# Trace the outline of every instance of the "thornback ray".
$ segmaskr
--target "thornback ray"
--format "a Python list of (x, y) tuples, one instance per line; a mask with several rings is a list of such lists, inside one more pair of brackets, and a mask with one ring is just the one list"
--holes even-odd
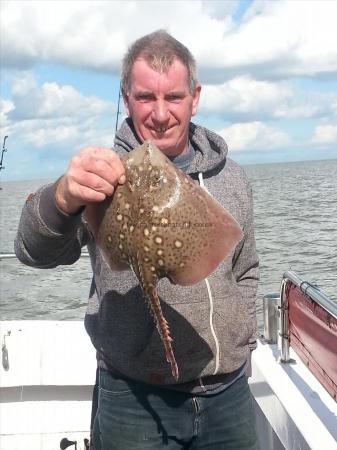
[(139, 281), (143, 293), (154, 319), (157, 328), (164, 345), (166, 358), (170, 365), (173, 377), (178, 381), (179, 373), (172, 346), (169, 325), (163, 315), (157, 288), (158, 281), (166, 276), (172, 283), (182, 285), (192, 285), (204, 279), (213, 272), (220, 263), (231, 254), (243, 235), (239, 225), (229, 212), (224, 208), (204, 189), (178, 168), (151, 142), (148, 141), (121, 158), (125, 167), (126, 183), (117, 186), (113, 196), (100, 203), (88, 205), (86, 209), (86, 220), (105, 259), (111, 270), (125, 270), (132, 268)]

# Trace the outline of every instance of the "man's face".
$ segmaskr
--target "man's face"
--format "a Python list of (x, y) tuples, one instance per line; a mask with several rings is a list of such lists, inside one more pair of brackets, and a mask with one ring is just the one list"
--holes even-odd
[(133, 122), (137, 134), (142, 141), (149, 139), (166, 155), (177, 155), (186, 150), (188, 143), (188, 132), (190, 119), (196, 112), (201, 88), (198, 84), (191, 95), (189, 88), (187, 69), (180, 60), (176, 59), (165, 73), (160, 73), (152, 69), (144, 59), (140, 58), (135, 61), (132, 70), (130, 91), (125, 95), (124, 100), (127, 111)]

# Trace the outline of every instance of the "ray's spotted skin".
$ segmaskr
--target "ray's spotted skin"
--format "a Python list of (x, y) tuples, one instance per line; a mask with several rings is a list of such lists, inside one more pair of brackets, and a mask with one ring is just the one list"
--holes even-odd
[(146, 142), (121, 159), (125, 166), (126, 182), (116, 188), (114, 195), (103, 202), (87, 206), (86, 219), (107, 262), (112, 270), (125, 270), (132, 267), (139, 281), (145, 298), (153, 315), (159, 333), (165, 348), (166, 359), (170, 364), (173, 377), (178, 381), (179, 373), (173, 350), (169, 326), (163, 315), (157, 292), (157, 284), (160, 278), (167, 277), (173, 284), (190, 285), (198, 282), (207, 277), (233, 250), (243, 235), (237, 222), (219, 203), (176, 166), (150, 142)]

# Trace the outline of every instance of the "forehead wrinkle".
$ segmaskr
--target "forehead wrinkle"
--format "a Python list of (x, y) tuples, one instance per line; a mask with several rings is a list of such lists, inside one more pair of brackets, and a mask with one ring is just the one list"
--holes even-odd
[[(160, 73), (153, 69), (144, 59), (141, 58), (136, 60), (133, 66), (131, 74), (131, 90), (135, 93), (142, 91), (146, 92), (155, 93), (161, 91), (165, 92), (165, 94), (178, 91), (184, 93), (189, 92), (188, 77), (187, 71), (184, 65), (179, 60), (175, 60), (169, 68), (164, 72)], [(135, 77), (135, 68), (138, 63), (146, 62), (141, 67), (141, 71), (138, 66), (136, 73), (138, 74)]]

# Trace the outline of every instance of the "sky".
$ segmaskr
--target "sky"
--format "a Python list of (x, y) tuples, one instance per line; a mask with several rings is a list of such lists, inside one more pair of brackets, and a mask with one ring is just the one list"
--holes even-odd
[(241, 164), (252, 164), (337, 158), (337, 0), (255, 0), (89, 1), (1, 1), (0, 5), (1, 82), (0, 87), (0, 145), (8, 135), (1, 180), (12, 180), (42, 178), (58, 178), (66, 169), (70, 158), (84, 146), (113, 146), (119, 87), (120, 62), (129, 45), (140, 36), (164, 28), (191, 50), (198, 63), (198, 76), (202, 89), (199, 110), (193, 121), (222, 135), (228, 143), (230, 157)]

